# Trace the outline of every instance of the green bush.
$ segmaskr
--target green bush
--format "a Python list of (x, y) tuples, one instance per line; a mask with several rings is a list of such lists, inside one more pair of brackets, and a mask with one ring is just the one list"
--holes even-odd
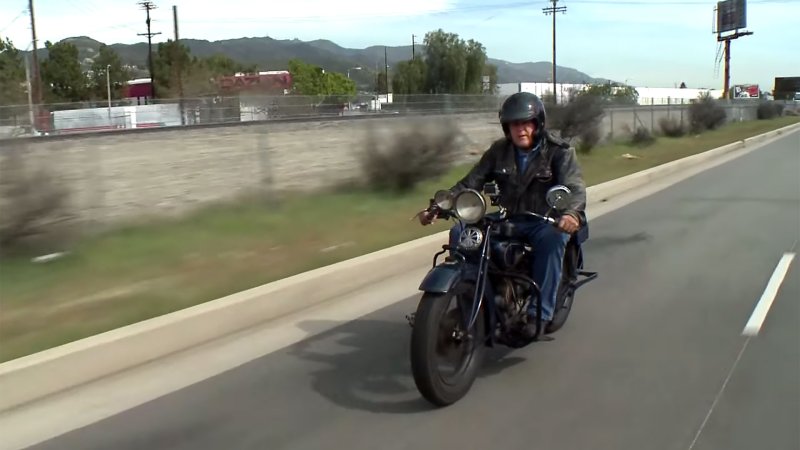
[(586, 128), (580, 133), (579, 140), (577, 147), (578, 152), (585, 154), (590, 153), (593, 148), (600, 142), (601, 136), (600, 130), (598, 126), (594, 125)]
[(666, 117), (659, 120), (660, 127), (663, 134), (669, 137), (680, 137), (686, 135), (686, 128), (681, 123), (678, 119), (671, 117)]
[(58, 239), (61, 227), (68, 218), (66, 211), (68, 191), (56, 181), (52, 173), (41, 169), (33, 170), (26, 159), (26, 147), (18, 143), (6, 146), (0, 156), (0, 251), (15, 250), (33, 240), (53, 240)]
[(779, 117), (783, 114), (784, 106), (783, 104), (772, 101), (766, 101), (759, 104), (757, 111), (757, 118), (760, 120), (773, 119), (771, 118)]
[(725, 110), (719, 103), (708, 95), (703, 95), (696, 101), (689, 106), (690, 127), (693, 132), (698, 133), (707, 130), (713, 130), (724, 124), (727, 118)]
[(562, 138), (569, 140), (580, 136), (584, 133), (593, 128), (598, 127), (605, 112), (604, 110), (605, 102), (604, 98), (589, 94), (580, 94), (575, 96), (565, 105), (547, 105), (547, 110), (549, 123), (548, 128), (559, 130)]
[(397, 192), (405, 192), (414, 188), (418, 183), (438, 176), (452, 168), (458, 155), (458, 139), (461, 133), (457, 125), (451, 121), (436, 122), (415, 120), (399, 122), (390, 129), (378, 130), (374, 128), (369, 129), (364, 150), (361, 156), (361, 164), (369, 187), (378, 190), (387, 190)]
[(655, 142), (655, 138), (650, 131), (646, 128), (642, 127), (638, 127), (631, 137), (631, 144), (643, 147), (650, 145)]

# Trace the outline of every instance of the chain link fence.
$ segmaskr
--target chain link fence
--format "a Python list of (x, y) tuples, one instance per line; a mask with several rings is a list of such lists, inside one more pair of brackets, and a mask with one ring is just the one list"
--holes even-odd
[[(254, 95), (226, 96), (210, 96), (199, 98), (171, 99), (156, 99), (142, 105), (130, 100), (106, 102), (101, 101), (42, 105), (36, 116), (27, 105), (0, 106), (0, 138), (40, 135), (58, 135), (144, 128), (231, 124), (277, 120), (315, 120), (378, 117), (388, 115), (457, 114), (476, 112), (496, 113), (507, 95), (378, 95), (365, 93), (353, 96)], [(607, 108), (611, 116), (624, 109), (646, 124), (647, 114), (654, 115), (656, 111), (683, 111), (690, 102), (685, 100), (644, 98), (636, 105)], [(756, 107), (759, 102), (752, 100), (728, 100), (721, 103), (728, 109)], [(792, 102), (785, 102), (789, 109), (798, 107)], [(654, 117), (650, 122), (651, 127), (657, 122)], [(31, 128), (32, 119), (36, 126)]]
[[(14, 146), (26, 164), (44, 170), (45, 177), (68, 192), (69, 209), (82, 223), (103, 226), (154, 215), (159, 216), (179, 214), (199, 206), (222, 201), (245, 194), (258, 196), (264, 201), (275, 199), (280, 193), (326, 188), (364, 179), (360, 160), (372, 134), (386, 141), (404, 139), (404, 131), (422, 121), (435, 127), (458, 127), (458, 158), (466, 161), (476, 159), (501, 133), (496, 113), (505, 96), (395, 96), (378, 110), (368, 108), (371, 97), (355, 98), (353, 104), (329, 114), (340, 118), (343, 110), (364, 116), (364, 120), (326, 120), (326, 102), (313, 103), (309, 97), (285, 96), (236, 100), (235, 115), (224, 97), (216, 103), (193, 104), (201, 110), (199, 123), (231, 123), (218, 127), (191, 126), (191, 121), (165, 117), (180, 109), (180, 103), (160, 102), (128, 113), (131, 117), (111, 112), (111, 118), (125, 129), (134, 118), (137, 128), (155, 123), (161, 129), (140, 133), (106, 133), (86, 131), (45, 138), (17, 139), (0, 139), (0, 157), (8, 155)], [(684, 126), (689, 124), (689, 104), (679, 105), (642, 105), (606, 107), (600, 127), (602, 138), (619, 139), (641, 127), (659, 134), (661, 118), (673, 118)], [(728, 121), (756, 120), (758, 102), (723, 102)], [(93, 115), (84, 109), (61, 110), (81, 114), (84, 130), (109, 119), (107, 108)], [(281, 120), (256, 110), (268, 106), (277, 108), (296, 120)], [(187, 110), (192, 103), (186, 100), (182, 106)]]

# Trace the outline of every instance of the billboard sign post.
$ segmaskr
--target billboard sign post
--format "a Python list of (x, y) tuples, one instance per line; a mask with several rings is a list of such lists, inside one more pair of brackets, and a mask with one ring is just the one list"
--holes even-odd
[[(753, 32), (743, 31), (738, 30), (746, 28), (746, 0), (726, 0), (718, 2), (716, 7), (717, 19), (713, 32), (717, 34), (717, 42), (724, 42), (725, 48), (725, 77), (723, 98), (727, 99), (731, 98), (730, 85), (730, 55), (731, 41), (737, 38), (753, 34)], [(723, 35), (723, 33), (733, 31), (733, 34)]]

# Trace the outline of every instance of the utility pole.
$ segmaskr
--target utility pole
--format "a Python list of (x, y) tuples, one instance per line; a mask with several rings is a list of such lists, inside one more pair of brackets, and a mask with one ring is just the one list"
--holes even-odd
[[(181, 124), (185, 126), (183, 95), (182, 72), (182, 68), (180, 62), (178, 58), (176, 58), (177, 68), (177, 78), (179, 94), (179, 107), (181, 118)], [(175, 43), (176, 47), (180, 45), (179, 42), (179, 30), (178, 25), (177, 6), (173, 4), (173, 13), (174, 31)]]
[(552, 68), (553, 90), (554, 103), (558, 104), (557, 98), (556, 63), (556, 12), (566, 13), (567, 7), (556, 7), (558, 0), (551, 0), (553, 5), (552, 7), (543, 8), (544, 15), (548, 15), (552, 14), (553, 18), (553, 27), (552, 25), (553, 38), (552, 42), (553, 46), (553, 59)]
[(33, 101), (32, 86), (30, 72), (30, 62), (27, 55), (25, 55), (25, 66), (27, 89), (28, 101), (29, 113), (29, 117), (31, 128), (31, 134), (34, 134), (36, 129), (34, 124), (35, 124)]
[(152, 37), (161, 34), (160, 32), (154, 33), (151, 32), (151, 27), (150, 10), (156, 9), (156, 5), (149, 1), (142, 1), (138, 3), (146, 10), (147, 17), (146, 21), (147, 29), (147, 33), (138, 33), (139, 36), (147, 36), (148, 40), (148, 63), (151, 82), (152, 94), (153, 98), (156, 99), (156, 86), (153, 69), (152, 50)]
[[(33, 0), (29, 0), (29, 10), (32, 34), (32, 57), (33, 65), (32, 70), (33, 74), (32, 79), (32, 85), (30, 89), (32, 90), (32, 101), (34, 113), (33, 116), (38, 118), (38, 105), (40, 105), (42, 100), (40, 68), (38, 58), (38, 49), (36, 32)], [(35, 128), (35, 125), (32, 121), (31, 126)]]
[(107, 86), (107, 91), (108, 113), (109, 123), (110, 125), (111, 115), (111, 96), (110, 71), (111, 65), (107, 64), (106, 70)]
[(387, 98), (387, 103), (388, 101), (389, 88), (388, 67), (388, 57), (387, 48), (388, 47), (384, 46), (385, 72), (385, 82)]
[(415, 58), (415, 36), (416, 35), (412, 34), (412, 62)]

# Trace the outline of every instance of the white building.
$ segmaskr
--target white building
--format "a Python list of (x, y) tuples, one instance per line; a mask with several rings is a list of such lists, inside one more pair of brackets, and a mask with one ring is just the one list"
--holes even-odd
[[(646, 105), (688, 104), (690, 100), (696, 99), (702, 94), (708, 93), (713, 98), (721, 98), (723, 93), (722, 89), (662, 88), (644, 87), (634, 86), (639, 95), (638, 104)], [(546, 82), (522, 82), (520, 83), (509, 83), (499, 84), (499, 95), (504, 96), (519, 92), (529, 92), (541, 97), (552, 94), (554, 84)], [(556, 96), (558, 104), (567, 101), (572, 90), (579, 91), (586, 88), (589, 84), (556, 83)]]

